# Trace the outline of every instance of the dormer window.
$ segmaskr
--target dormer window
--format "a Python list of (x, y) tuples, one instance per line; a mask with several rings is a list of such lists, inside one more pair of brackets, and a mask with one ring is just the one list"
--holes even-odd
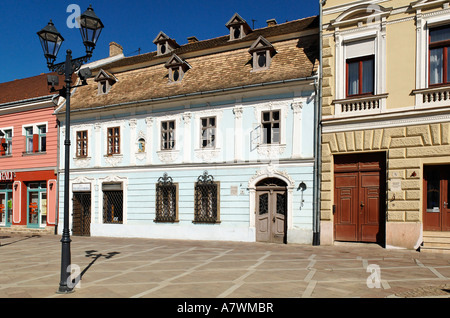
[(157, 56), (168, 54), (180, 46), (176, 43), (176, 41), (168, 37), (162, 30), (154, 40), (153, 43), (157, 45)]
[(184, 61), (175, 54), (166, 62), (165, 66), (169, 71), (168, 77), (170, 82), (181, 82), (181, 81), (185, 74), (191, 67), (188, 63)]
[(235, 13), (231, 19), (230, 19), (226, 25), (226, 26), (230, 31), (230, 41), (242, 39), (243, 38), (252, 31), (252, 30), (245, 20), (236, 13)]
[(102, 69), (100, 71), (95, 78), (95, 80), (98, 84), (98, 95), (102, 95), (107, 94), (112, 86), (117, 82), (117, 78), (114, 75)]
[(252, 56), (253, 64), (252, 62), (253, 71), (265, 70), (269, 69), (273, 57), (276, 53), (275, 49), (270, 42), (267, 41), (264, 37), (260, 36), (252, 45), (249, 50), (249, 52)]

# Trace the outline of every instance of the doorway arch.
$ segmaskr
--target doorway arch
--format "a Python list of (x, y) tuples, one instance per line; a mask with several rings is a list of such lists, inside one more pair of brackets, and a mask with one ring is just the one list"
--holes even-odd
[(275, 215), (276, 226), (282, 226), (284, 232), (280, 243), (287, 243), (287, 231), (292, 228), (293, 218), (293, 199), (293, 190), (295, 187), (295, 181), (284, 171), (279, 171), (272, 169), (266, 169), (258, 171), (250, 180), (248, 184), (250, 207), (250, 228), (253, 228), (255, 232), (255, 241), (263, 241), (258, 232), (258, 226), (260, 226), (258, 218), (260, 206), (260, 202), (264, 206), (266, 198), (265, 196), (261, 197), (265, 192), (267, 195), (267, 204), (269, 204), (271, 192), (272, 189), (272, 206), (276, 211), (276, 205), (278, 201), (276, 197), (280, 198), (279, 207), (280, 209), (282, 204), (285, 210), (283, 223), (280, 223), (281, 219), (277, 219), (277, 214), (268, 215), (273, 226), (273, 219)]

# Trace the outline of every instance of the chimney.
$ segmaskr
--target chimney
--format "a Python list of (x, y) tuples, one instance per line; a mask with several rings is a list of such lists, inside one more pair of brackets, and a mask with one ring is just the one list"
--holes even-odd
[(270, 19), (266, 21), (268, 27), (271, 27), (277, 25), (277, 23), (275, 19)]
[(189, 37), (187, 39), (189, 44), (192, 43), (194, 43), (200, 41), (194, 36)]
[(120, 45), (114, 42), (111, 42), (109, 45), (110, 49), (110, 53), (109, 55), (110, 57), (118, 55), (123, 54), (123, 47)]

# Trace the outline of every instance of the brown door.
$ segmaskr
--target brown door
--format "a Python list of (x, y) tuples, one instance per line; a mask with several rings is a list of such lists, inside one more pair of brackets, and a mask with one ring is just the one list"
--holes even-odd
[(449, 185), (450, 179), (450, 165), (444, 166), (424, 166), (424, 193), (423, 222), (424, 230), (429, 231), (450, 231), (450, 211), (448, 203), (450, 196), (450, 189)]
[(285, 190), (267, 189), (269, 190), (258, 190), (256, 196), (256, 240), (260, 242), (285, 243), (286, 241), (286, 227), (287, 195)]
[(73, 235), (78, 236), (90, 236), (91, 211), (91, 193), (74, 193), (73, 200)]
[(384, 210), (383, 205), (384, 199), (383, 156), (378, 154), (364, 154), (356, 156), (340, 156), (335, 162), (335, 193), (333, 210), (334, 216), (334, 226), (335, 240), (340, 241), (367, 242), (375, 242), (382, 243), (384, 240)]

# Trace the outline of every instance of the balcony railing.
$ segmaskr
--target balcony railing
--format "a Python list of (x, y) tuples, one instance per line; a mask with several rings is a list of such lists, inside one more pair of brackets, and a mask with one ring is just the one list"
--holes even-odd
[(336, 100), (334, 101), (335, 109), (335, 116), (355, 116), (368, 115), (376, 113), (381, 113), (384, 108), (385, 110), (385, 102), (388, 94), (379, 94), (381, 95), (360, 96), (346, 99)]
[(450, 106), (450, 86), (443, 86), (441, 87), (436, 87), (421, 89), (414, 90), (413, 93), (416, 97), (416, 106), (425, 106), (423, 107), (430, 106)]

